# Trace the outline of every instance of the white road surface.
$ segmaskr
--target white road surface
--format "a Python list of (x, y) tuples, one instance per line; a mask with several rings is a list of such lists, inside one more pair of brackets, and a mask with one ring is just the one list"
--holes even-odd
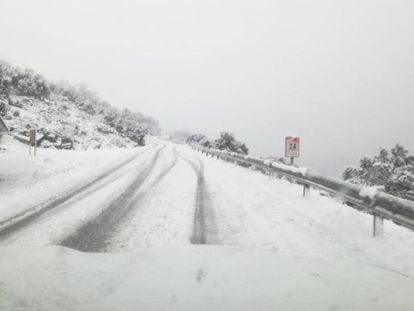
[(303, 199), (300, 186), (200, 154), (189, 147), (153, 138), (146, 147), (97, 151), (66, 151), (40, 150), (37, 159), (28, 159), (25, 149), (10, 141), (9, 151), (0, 155), (0, 309), (85, 310), (414, 310), (414, 233), (389, 222), (385, 222), (385, 235), (381, 238), (371, 237), (372, 217), (312, 190), (309, 198)]

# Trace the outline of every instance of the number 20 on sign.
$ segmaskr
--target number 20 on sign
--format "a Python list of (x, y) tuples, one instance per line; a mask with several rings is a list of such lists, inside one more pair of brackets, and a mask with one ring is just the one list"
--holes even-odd
[(287, 157), (292, 158), (301, 156), (300, 155), (300, 138), (298, 137), (288, 136), (286, 137), (285, 138), (285, 157)]

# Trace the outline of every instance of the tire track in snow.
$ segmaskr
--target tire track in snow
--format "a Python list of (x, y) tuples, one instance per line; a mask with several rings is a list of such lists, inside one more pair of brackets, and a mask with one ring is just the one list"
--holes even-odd
[(220, 244), (217, 238), (217, 232), (214, 212), (211, 206), (208, 193), (205, 182), (204, 171), (204, 165), (200, 159), (197, 159), (198, 165), (191, 160), (183, 156), (182, 157), (193, 169), (197, 177), (197, 184), (195, 198), (195, 205), (194, 218), (193, 231), (190, 240), (191, 244), (205, 245), (206, 244)]
[(109, 180), (94, 189), (90, 189), (104, 179), (129, 164), (134, 160), (156, 147), (155, 144), (154, 146), (131, 156), (117, 165), (86, 184), (71, 190), (65, 195), (55, 198), (24, 211), (0, 222), (0, 241), (5, 239), (35, 222), (39, 217), (53, 210), (79, 195), (79, 200), (90, 194), (95, 192), (109, 184), (113, 180)]
[[(141, 193), (137, 195), (142, 185), (152, 172), (158, 160), (160, 153), (165, 146), (156, 153), (150, 164), (143, 173), (139, 175), (129, 187), (117, 198), (97, 217), (85, 223), (71, 235), (63, 239), (59, 244), (77, 250), (87, 252), (103, 252), (107, 251), (111, 241), (112, 236), (123, 219), (135, 209), (140, 200), (144, 197), (146, 193)], [(178, 159), (174, 148), (174, 158), (170, 165), (159, 174), (149, 186), (149, 188), (156, 186), (173, 168), (176, 164)]]

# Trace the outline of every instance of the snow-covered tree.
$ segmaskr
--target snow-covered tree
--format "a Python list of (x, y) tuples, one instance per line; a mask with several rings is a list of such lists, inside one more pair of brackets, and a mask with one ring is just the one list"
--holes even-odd
[(8, 96), (9, 94), (12, 82), (12, 78), (16, 73), (16, 71), (11, 65), (4, 61), (0, 60), (0, 95)]
[(244, 143), (238, 142), (235, 138), (233, 134), (226, 132), (222, 132), (219, 138), (214, 141), (214, 147), (218, 149), (223, 150), (234, 152), (241, 154), (248, 154), (249, 149), (247, 147)]
[(343, 173), (343, 179), (353, 183), (369, 186), (378, 186), (383, 188), (388, 193), (406, 198), (410, 193), (414, 192), (414, 157), (409, 155), (407, 150), (401, 144), (396, 144), (390, 151), (383, 149), (380, 150), (379, 154), (372, 159), (365, 157), (361, 159), (359, 168), (350, 166), (346, 168)]
[(190, 135), (187, 139), (187, 144), (192, 144), (194, 143), (201, 146), (209, 148), (213, 145), (207, 138), (204, 134), (193, 134), (195, 135)]
[(91, 115), (97, 115), (102, 118), (104, 122), (113, 128), (119, 133), (129, 138), (134, 141), (140, 140), (142, 135), (148, 134), (157, 135), (159, 134), (161, 130), (157, 121), (138, 112), (133, 112), (126, 108), (121, 111), (99, 97), (96, 92), (90, 90), (85, 83), (80, 84), (76, 86), (71, 85), (65, 81), (61, 81), (57, 84), (53, 85), (52, 89), (72, 101), (82, 110)]
[(179, 130), (170, 134), (170, 139), (177, 142), (186, 142), (187, 140), (191, 135), (188, 131), (183, 130)]
[(48, 98), (50, 94), (50, 90), (48, 84), (43, 77), (37, 74), (31, 70), (27, 69), (23, 71), (18, 70), (16, 74), (12, 77), (12, 84), (15, 90), (17, 90), (21, 95), (30, 96), (34, 97), (39, 99)]

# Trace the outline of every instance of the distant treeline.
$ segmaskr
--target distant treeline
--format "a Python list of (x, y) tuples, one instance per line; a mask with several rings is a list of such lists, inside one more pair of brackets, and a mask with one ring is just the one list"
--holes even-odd
[(242, 143), (236, 140), (234, 134), (227, 132), (221, 132), (220, 137), (214, 140), (208, 140), (206, 136), (202, 134), (197, 134), (189, 135), (186, 140), (189, 145), (194, 143), (200, 145), (204, 147), (211, 148), (228, 151), (246, 155), (248, 154), (249, 150), (245, 143)]

